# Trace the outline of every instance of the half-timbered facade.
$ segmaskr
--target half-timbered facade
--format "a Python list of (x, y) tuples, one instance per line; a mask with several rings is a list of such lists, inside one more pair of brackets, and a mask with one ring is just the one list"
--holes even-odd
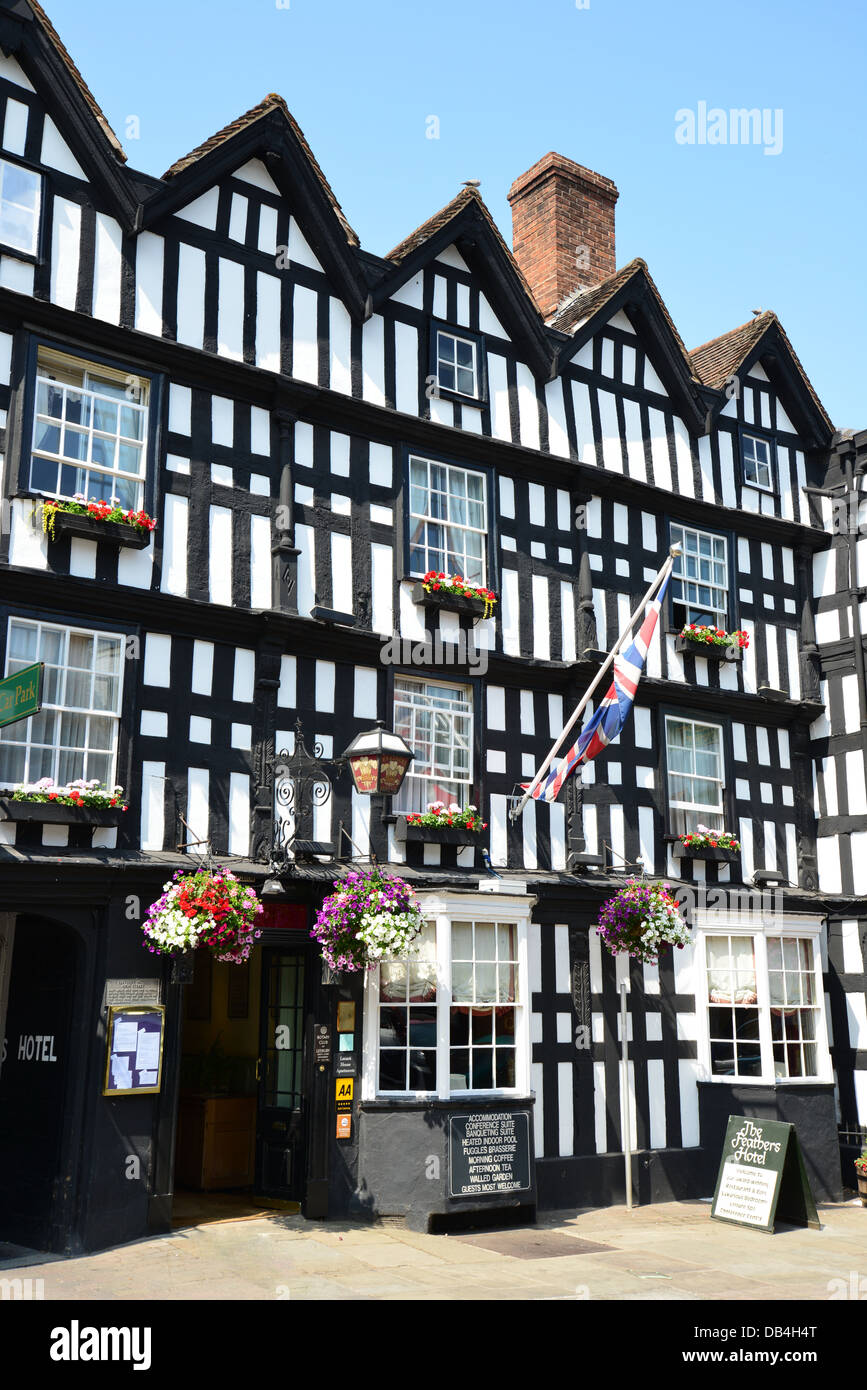
[[(207, 1044), (236, 1053), (232, 1093), (255, 1098), (256, 1188), (298, 1197), (312, 1214), (404, 1214), (424, 1222), (475, 1205), (447, 1190), (449, 1119), (482, 1113), (530, 1113), (534, 1160), (526, 1207), (610, 1203), (623, 1191), (622, 1116), (628, 1101), (641, 1197), (708, 1193), (730, 1111), (797, 1122), (817, 1197), (841, 1195), (837, 1122), (867, 1123), (863, 876), (865, 692), (855, 537), (832, 538), (825, 490), (851, 465), (778, 319), (771, 313), (688, 353), (642, 260), (615, 269), (613, 183), (550, 154), (513, 185), (514, 256), (471, 186), (384, 257), (363, 250), (283, 99), (272, 95), (156, 178), (134, 171), (39, 4), (0, 4), (0, 423), (4, 462), (0, 647), (5, 673), (40, 659), (55, 676), (40, 716), (0, 730), (0, 784), (89, 776), (124, 787), (130, 810), (112, 825), (0, 821), (7, 1050), (0, 1079), (0, 1150), (6, 1237), (62, 1249), (99, 1246), (170, 1222), (179, 1096), (196, 1091), (191, 1058)], [(171, 971), (140, 949), (141, 912), (170, 874), (206, 849), (271, 895), (244, 1016), (217, 1000), (223, 971), (198, 1015)], [(513, 823), (514, 793), (536, 770), (673, 543), (682, 549), (633, 716), (618, 741), (551, 805), (533, 800)], [(418, 968), (323, 985), (306, 929), (344, 861), (373, 855), (412, 881), (432, 922)], [(330, 758), (379, 718), (409, 739), (417, 758), (396, 803), (351, 792), (347, 776), (315, 813), (314, 840), (334, 849), (290, 868), (273, 890), (274, 757), (294, 746), (296, 720)], [(592, 928), (601, 902), (637, 870), (680, 886), (695, 944), (653, 968), (610, 958)], [(104, 1098), (105, 1009), (132, 996), (162, 1001), (168, 1014), (161, 1094)], [(146, 509), (158, 522), (148, 546), (44, 532), (42, 499), (79, 493)], [(334, 1027), (338, 1000), (357, 1004), (352, 1137), (334, 1139), (333, 1072), (314, 1062), (311, 1026)], [(442, 795), (479, 806), (488, 827), (478, 846), (403, 840), (400, 815)], [(472, 621), (418, 597), (426, 570), (460, 571), (499, 595), (492, 616)], [(678, 632), (694, 620), (748, 633), (742, 661), (713, 661), (679, 650)], [(735, 831), (743, 851), (729, 864), (679, 854), (677, 837), (701, 823)], [(622, 1097), (617, 986), (630, 980), (630, 1088)], [(55, 1072), (15, 1049), (30, 1034), (64, 1038)], [(293, 1011), (290, 1080), (271, 1036), (282, 1009)]]

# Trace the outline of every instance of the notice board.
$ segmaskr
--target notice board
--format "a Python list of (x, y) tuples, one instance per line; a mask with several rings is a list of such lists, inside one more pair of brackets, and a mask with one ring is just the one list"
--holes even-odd
[(794, 1125), (755, 1117), (729, 1116), (711, 1212), (711, 1218), (772, 1233), (776, 1221), (820, 1228), (818, 1215), (810, 1187), (797, 1134)]
[(450, 1196), (455, 1197), (524, 1191), (532, 1187), (528, 1112), (482, 1112), (450, 1117), (449, 1133)]
[(103, 1094), (109, 1096), (156, 1093), (160, 1091), (165, 1022), (165, 1005), (138, 1006), (110, 1006), (108, 1013), (107, 1050)]

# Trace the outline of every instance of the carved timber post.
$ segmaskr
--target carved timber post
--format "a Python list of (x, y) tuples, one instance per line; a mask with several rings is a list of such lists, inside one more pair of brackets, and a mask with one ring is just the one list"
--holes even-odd
[(299, 551), (295, 543), (293, 455), (295, 418), (290, 412), (276, 411), (274, 417), (278, 432), (278, 457), (280, 468), (279, 490), (272, 547), (272, 581), (273, 607), (282, 612), (297, 613), (297, 559)]
[(812, 552), (806, 547), (798, 547), (797, 552), (798, 577), (801, 607), (799, 651), (801, 680), (803, 699), (818, 700), (820, 696), (819, 653), (816, 640), (812, 598)]
[(252, 815), (251, 858), (259, 862), (270, 862), (272, 838), (273, 803), (273, 777), (272, 764), (274, 759), (277, 711), (277, 693), (280, 682), (280, 670), (283, 645), (268, 636), (259, 643), (256, 654), (256, 676), (253, 706), (253, 773), (254, 789)]
[(592, 572), (586, 543), (588, 506), (591, 497), (585, 491), (572, 490), (570, 496), (574, 526), (578, 533), (578, 564), (576, 649), (579, 661), (586, 650), (598, 650), (598, 638), (593, 597)]

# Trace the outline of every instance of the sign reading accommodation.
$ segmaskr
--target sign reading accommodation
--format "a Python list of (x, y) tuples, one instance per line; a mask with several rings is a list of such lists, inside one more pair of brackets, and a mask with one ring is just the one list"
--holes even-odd
[(0, 681), (0, 728), (39, 713), (41, 707), (43, 663), (39, 662), (29, 666), (16, 673), (11, 675)]
[(528, 1112), (480, 1112), (450, 1117), (450, 1195), (459, 1197), (490, 1193), (503, 1193), (531, 1189), (531, 1178)]
[(712, 1218), (771, 1232), (777, 1220), (796, 1225), (821, 1226), (806, 1173), (801, 1148), (793, 1125), (756, 1118), (729, 1117), (711, 1213)]

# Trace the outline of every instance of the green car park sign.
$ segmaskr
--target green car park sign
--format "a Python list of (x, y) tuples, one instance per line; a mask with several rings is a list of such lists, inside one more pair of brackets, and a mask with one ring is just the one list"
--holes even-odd
[(819, 1228), (820, 1223), (807, 1176), (800, 1144), (794, 1126), (790, 1124), (740, 1116), (730, 1116), (727, 1128), (711, 1213), (712, 1218), (772, 1233), (776, 1221)]
[(39, 713), (41, 706), (43, 663), (39, 662), (29, 666), (7, 677), (0, 682), (0, 728)]

